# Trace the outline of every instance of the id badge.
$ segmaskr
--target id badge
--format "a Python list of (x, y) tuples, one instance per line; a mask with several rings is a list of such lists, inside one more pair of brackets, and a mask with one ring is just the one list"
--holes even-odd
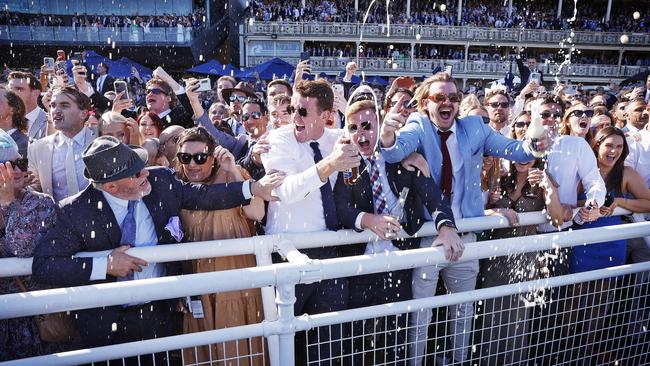
[(204, 313), (201, 300), (192, 300), (191, 303), (191, 308), (192, 314), (195, 319), (203, 319), (204, 317)]

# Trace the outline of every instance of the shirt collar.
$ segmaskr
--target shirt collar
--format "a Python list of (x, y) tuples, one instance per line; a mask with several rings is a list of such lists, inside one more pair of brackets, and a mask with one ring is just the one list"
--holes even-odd
[(41, 110), (39, 107), (36, 107), (36, 108), (25, 115), (25, 116), (29, 121), (34, 122), (36, 119)]
[[(75, 135), (72, 139), (76, 144), (83, 146), (85, 145), (85, 140), (86, 128), (84, 127), (79, 133)], [(59, 131), (57, 134), (57, 140), (58, 138), (57, 146), (59, 147), (66, 143), (70, 138), (66, 136), (61, 132)]]
[(171, 113), (171, 108), (170, 110), (169, 108), (164, 111), (158, 114), (159, 118), (163, 119), (168, 115)]
[(122, 199), (114, 196), (104, 191), (101, 191), (104, 197), (108, 203), (110, 207), (114, 210), (116, 208), (121, 208), (125, 209), (128, 208), (128, 200)]
[[(452, 134), (456, 134), (457, 127), (456, 126), (458, 121), (456, 120), (455, 119), (451, 126), (447, 131), (453, 132), (452, 133)], [(438, 128), (436, 124), (432, 122), (431, 122), (431, 123), (433, 126), (436, 133), (440, 130)]]

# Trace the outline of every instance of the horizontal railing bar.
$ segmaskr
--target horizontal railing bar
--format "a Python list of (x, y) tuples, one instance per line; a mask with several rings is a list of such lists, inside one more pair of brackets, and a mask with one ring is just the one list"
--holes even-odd
[[(400, 251), (375, 255), (365, 255), (312, 261), (303, 265), (287, 263), (241, 269), (111, 283), (10, 294), (0, 296), (0, 319), (131, 303), (174, 298), (203, 294), (286, 284), (309, 283), (320, 280), (362, 275), (446, 263), (442, 247)], [(550, 249), (622, 239), (650, 236), (650, 222), (645, 222), (573, 231), (529, 236), (524, 246), (521, 237), (480, 242), (467, 244), (462, 259), (468, 260)]]
[[(377, 236), (369, 230), (360, 233), (353, 230), (340, 230), (336, 232), (329, 231), (293, 234), (267, 235), (236, 239), (207, 241), (131, 248), (127, 254), (152, 262), (158, 263), (216, 257), (255, 254), (255, 245), (264, 245), (270, 249), (282, 240), (289, 240), (299, 249), (303, 249), (359, 243), (375, 240)], [(508, 222), (503, 216), (485, 216), (458, 220), (457, 225), (460, 232), (475, 232), (492, 229), (510, 227)], [(22, 276), (31, 274), (32, 258), (2, 258), (0, 262), (0, 277)], [(546, 215), (541, 212), (519, 213), (519, 226), (537, 225), (548, 222)], [(436, 235), (435, 224), (428, 222), (413, 236), (418, 237), (424, 237)], [(99, 251), (97, 252), (80, 252), (75, 256), (84, 257), (106, 257), (111, 251)], [(630, 212), (617, 207), (613, 215), (626, 215)], [(403, 231), (399, 237), (409, 237)]]
[[(635, 264), (619, 266), (610, 268), (499, 286), (400, 302), (334, 312), (296, 317), (290, 327), (296, 331), (366, 319), (370, 316), (380, 317), (413, 312), (422, 308), (439, 308), (451, 305), (525, 293), (540, 287), (550, 288), (643, 272), (650, 270), (650, 261)], [(40, 364), (55, 366), (94, 362), (113, 359), (117, 356), (127, 357), (205, 345), (240, 339), (271, 335), (283, 325), (277, 321), (228, 328), (160, 338), (95, 348), (67, 352), (0, 363), (1, 366), (28, 366)]]

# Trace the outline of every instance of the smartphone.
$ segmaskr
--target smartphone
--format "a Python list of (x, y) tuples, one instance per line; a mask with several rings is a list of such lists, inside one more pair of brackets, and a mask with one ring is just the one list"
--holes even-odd
[(211, 83), (209, 78), (206, 78), (198, 80), (198, 87), (194, 90), (197, 92), (201, 92), (210, 91), (211, 89)]
[(614, 193), (613, 192), (609, 192), (606, 194), (606, 198), (603, 206), (605, 207), (609, 207), (614, 203), (615, 199), (616, 198)]
[(49, 69), (54, 69), (55, 63), (54, 58), (50, 57), (44, 57), (43, 62), (44, 66)]
[(114, 82), (114, 87), (116, 94), (118, 94), (122, 92), (125, 92), (120, 99), (129, 99), (129, 95), (126, 81), (118, 80)]
[(310, 52), (306, 51), (305, 52), (301, 52), (300, 57), (300, 61), (309, 61), (310, 59)]
[(344, 94), (344, 90), (343, 85), (338, 83), (334, 83), (332, 86), (332, 88), (335, 94), (343, 95)]
[(452, 75), (453, 65), (446, 65), (444, 68), (444, 72), (448, 73), (451, 77)]
[(477, 91), (477, 87), (473, 85), (469, 87), (468, 93), (471, 94), (476, 94)]
[(66, 61), (66, 56), (65, 51), (61, 50), (57, 50), (57, 61)]
[(577, 94), (578, 85), (573, 84), (569, 84), (565, 86), (564, 91), (565, 95), (573, 95)]
[(530, 80), (533, 81), (533, 80), (537, 82), (539, 85), (541, 78), (541, 74), (538, 72), (531, 72), (530, 76)]
[(59, 73), (61, 72), (65, 73), (66, 71), (66, 62), (61, 60), (62, 61), (57, 61), (55, 64), (55, 73)]

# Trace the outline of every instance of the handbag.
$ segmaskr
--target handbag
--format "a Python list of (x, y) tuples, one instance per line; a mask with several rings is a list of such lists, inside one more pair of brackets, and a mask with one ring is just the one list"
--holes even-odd
[[(46, 314), (34, 316), (34, 319), (38, 328), (41, 341), (50, 343), (55, 342), (63, 342), (68, 341), (76, 337), (78, 334), (74, 321), (69, 314), (61, 312), (58, 313)], [(19, 277), (15, 277), (15, 280), (22, 292), (28, 292), (23, 282)]]

